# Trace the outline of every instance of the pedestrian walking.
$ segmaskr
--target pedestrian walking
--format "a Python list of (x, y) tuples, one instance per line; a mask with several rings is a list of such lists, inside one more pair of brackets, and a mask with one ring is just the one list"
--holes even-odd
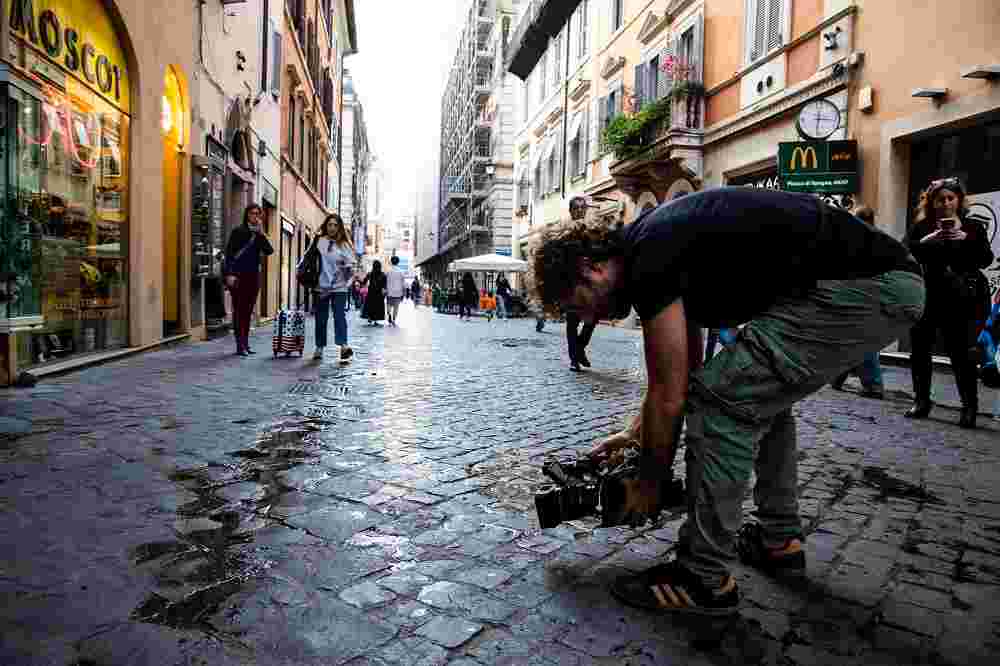
[(467, 272), (463, 274), (462, 285), (462, 290), (460, 295), (459, 310), (460, 321), (465, 315), (466, 320), (471, 321), (471, 316), (472, 310), (476, 308), (478, 304), (479, 296), (477, 288), (471, 273)]
[(251, 204), (244, 209), (243, 223), (232, 230), (226, 247), (224, 268), (225, 284), (232, 297), (233, 330), (237, 348), (236, 355), (247, 356), (255, 353), (249, 345), (250, 324), (253, 310), (256, 304), (260, 285), (259, 275), (262, 259), (274, 253), (272, 245), (262, 232), (263, 210), (259, 204)]
[(388, 322), (390, 326), (397, 326), (397, 319), (399, 306), (405, 295), (405, 277), (402, 272), (398, 270), (399, 256), (392, 256), (390, 260), (391, 265), (389, 270), (386, 274), (386, 292), (388, 307)]
[(412, 283), (410, 288), (411, 294), (415, 307), (419, 306), (422, 295), (422, 290), (421, 285), (418, 278), (415, 277)]
[(480, 297), (479, 306), (480, 310), (486, 314), (487, 320), (491, 322), (496, 312), (496, 300), (492, 292), (486, 292), (484, 295)]
[[(584, 319), (617, 318), (634, 305), (642, 320), (648, 381), (643, 407), (625, 430), (596, 444), (590, 455), (598, 459), (636, 442), (640, 447), (638, 479), (627, 482), (618, 522), (640, 523), (660, 509), (663, 483), (670, 483), (682, 420), (686, 420), (688, 514), (677, 544), (675, 560), (615, 581), (612, 592), (624, 603), (647, 609), (702, 615), (729, 615), (738, 612), (739, 594), (728, 563), (738, 552), (745, 563), (775, 574), (804, 576), (805, 557), (797, 496), (797, 455), (793, 405), (875, 350), (898, 338), (921, 317), (925, 301), (920, 267), (900, 242), (810, 195), (751, 188), (728, 187), (702, 191), (654, 209), (621, 230), (594, 220), (572, 220), (542, 228), (532, 253), (533, 287), (544, 304), (575, 312)], [(701, 366), (701, 327), (734, 326), (747, 321), (736, 341), (709, 363)], [(754, 471), (758, 480), (754, 494), (760, 522), (740, 527), (745, 492)], [(718, 278), (719, 265), (741, 277), (741, 298), (729, 300)], [(752, 235), (747, 233), (747, 219), (755, 221)]]
[(512, 291), (511, 286), (504, 273), (502, 273), (498, 276), (496, 288), (497, 300), (497, 314), (498, 318), (510, 318)]
[(320, 279), (316, 290), (315, 345), (314, 359), (322, 360), (327, 343), (327, 331), (331, 308), (334, 320), (334, 344), (339, 347), (339, 360), (346, 363), (353, 355), (353, 350), (348, 345), (348, 327), (346, 314), (348, 297), (348, 287), (354, 271), (355, 255), (351, 238), (339, 214), (333, 213), (326, 217), (313, 243), (313, 250), (318, 253), (320, 264)]
[[(591, 364), (586, 353), (586, 348), (589, 344), (597, 324), (597, 321), (583, 321), (574, 311), (565, 311), (567, 347), (570, 363), (570, 369), (575, 372), (580, 372), (582, 367), (590, 368)], [(570, 199), (569, 204), (569, 214), (571, 220), (581, 220), (585, 219), (588, 206), (586, 198), (578, 196)]]
[(942, 335), (962, 403), (959, 425), (965, 428), (975, 428), (978, 409), (978, 351), (976, 343), (980, 325), (986, 320), (989, 303), (989, 285), (980, 269), (988, 267), (994, 258), (984, 225), (970, 215), (965, 204), (966, 191), (961, 181), (955, 177), (932, 181), (922, 197), (917, 213), (917, 220), (906, 237), (907, 246), (923, 267), (927, 288), (927, 306), (923, 316), (911, 331), (911, 372), (915, 402), (906, 413), (907, 418), (917, 419), (926, 418), (932, 410), (931, 392), (933, 375), (932, 352), (938, 332)]
[[(880, 351), (870, 351), (865, 354), (863, 363), (835, 378), (831, 385), (835, 390), (843, 390), (843, 386), (850, 374), (856, 374), (860, 379), (862, 387), (858, 394), (859, 396), (876, 399), (884, 399), (884, 388), (879, 356)], [(869, 206), (861, 206), (854, 211), (855, 216), (870, 226), (874, 226), (874, 212)]]
[(382, 270), (380, 261), (374, 260), (372, 270), (363, 280), (363, 287), (367, 288), (362, 314), (362, 319), (367, 319), (370, 325), (380, 325), (385, 318), (385, 299), (386, 277)]

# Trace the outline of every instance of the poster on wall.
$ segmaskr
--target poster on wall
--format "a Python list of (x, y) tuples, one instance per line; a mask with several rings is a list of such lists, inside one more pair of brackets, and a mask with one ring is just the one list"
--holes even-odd
[(994, 254), (994, 262), (984, 271), (989, 281), (993, 298), (995, 299), (1000, 288), (1000, 234), (997, 229), (1000, 225), (1000, 191), (969, 195), (966, 200), (971, 214), (986, 220), (988, 237)]

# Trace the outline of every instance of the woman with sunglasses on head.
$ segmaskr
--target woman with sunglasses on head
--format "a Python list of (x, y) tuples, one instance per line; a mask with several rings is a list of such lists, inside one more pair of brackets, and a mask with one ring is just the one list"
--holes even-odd
[(260, 285), (259, 276), (262, 257), (273, 254), (273, 247), (261, 230), (263, 219), (263, 208), (254, 202), (245, 209), (242, 224), (232, 231), (226, 248), (224, 270), (225, 284), (232, 297), (233, 330), (239, 356), (245, 356), (256, 353), (249, 347), (250, 318), (257, 300)]
[(959, 426), (975, 429), (978, 404), (977, 346), (977, 324), (985, 319), (989, 287), (981, 270), (991, 264), (993, 257), (985, 226), (967, 212), (965, 187), (956, 177), (933, 181), (921, 196), (916, 219), (907, 236), (907, 246), (924, 268), (927, 296), (924, 314), (911, 331), (911, 371), (916, 403), (906, 413), (906, 418), (925, 419), (931, 412), (932, 350), (938, 331), (942, 334), (962, 403)]
[(346, 314), (349, 283), (353, 277), (355, 265), (355, 255), (350, 236), (340, 216), (334, 212), (326, 217), (314, 242), (314, 246), (319, 255), (320, 273), (316, 304), (315, 327), (316, 348), (313, 359), (322, 360), (327, 342), (327, 331), (331, 305), (334, 319), (334, 342), (340, 349), (339, 360), (346, 363), (353, 355), (353, 351), (348, 345), (348, 330)]

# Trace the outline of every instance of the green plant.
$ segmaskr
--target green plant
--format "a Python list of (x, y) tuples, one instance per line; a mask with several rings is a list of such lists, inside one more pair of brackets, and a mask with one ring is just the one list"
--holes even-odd
[(665, 119), (670, 119), (672, 100), (669, 96), (649, 103), (642, 107), (638, 112), (630, 114), (621, 114), (612, 119), (602, 133), (602, 142), (605, 149), (615, 154), (616, 158), (623, 159), (634, 155), (645, 149), (643, 142), (644, 131), (651, 126)]
[(703, 82), (682, 79), (675, 82), (671, 90), (671, 96), (677, 100), (687, 97), (702, 97), (705, 93), (705, 88)]

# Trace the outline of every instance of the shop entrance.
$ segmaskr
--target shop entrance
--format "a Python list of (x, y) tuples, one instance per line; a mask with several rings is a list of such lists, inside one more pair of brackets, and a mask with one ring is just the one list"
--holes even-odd
[(162, 203), (163, 233), (162, 266), (163, 276), (163, 336), (176, 335), (183, 330), (180, 312), (181, 284), (180, 258), (181, 236), (181, 157), (179, 147), (182, 143), (184, 112), (179, 83), (172, 69), (168, 68), (165, 75), (161, 114), (161, 127), (163, 134), (163, 163)]

